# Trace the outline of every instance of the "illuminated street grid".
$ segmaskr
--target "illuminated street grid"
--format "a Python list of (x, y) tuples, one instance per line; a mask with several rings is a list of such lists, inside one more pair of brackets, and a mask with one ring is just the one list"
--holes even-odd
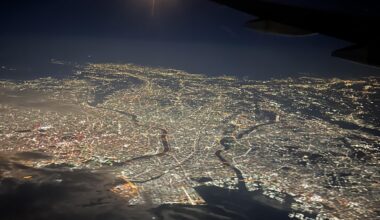
[[(0, 81), (0, 151), (4, 154), (19, 152), (38, 152), (50, 155), (50, 159), (21, 161), (24, 165), (41, 168), (62, 167), (73, 169), (89, 168), (97, 172), (110, 172), (124, 179), (126, 183), (111, 190), (125, 197), (131, 205), (149, 202), (157, 205), (167, 203), (200, 204), (204, 202), (193, 188), (203, 184), (250, 191), (261, 189), (269, 198), (283, 203), (288, 195), (293, 198), (290, 217), (303, 218), (302, 213), (316, 213), (319, 219), (376, 219), (380, 214), (380, 167), (379, 159), (380, 136), (379, 104), (380, 78), (364, 78), (352, 80), (310, 78), (306, 77), (264, 81), (241, 80), (229, 77), (208, 77), (175, 70), (143, 67), (134, 65), (90, 64), (86, 66), (78, 66), (76, 74), (65, 79), (46, 78), (20, 82)], [(2, 173), (2, 178), (13, 175), (11, 173)]]

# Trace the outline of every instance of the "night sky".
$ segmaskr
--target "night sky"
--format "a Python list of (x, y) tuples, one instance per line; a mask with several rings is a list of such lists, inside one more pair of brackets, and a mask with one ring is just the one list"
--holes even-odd
[[(52, 1), (40, 0), (32, 1), (6, 0), (0, 2), (0, 64), (2, 77), (37, 76), (54, 73), (52, 69), (46, 68), (46, 64), (52, 59), (81, 63), (86, 62), (108, 62), (127, 63), (183, 69), (189, 72), (213, 75), (228, 75), (245, 76), (255, 79), (265, 79), (273, 77), (282, 77), (305, 75), (314, 75), (328, 77), (356, 77), (380, 74), (379, 69), (331, 57), (331, 51), (351, 45), (350, 43), (320, 35), (293, 38), (259, 33), (244, 27), (245, 23), (255, 17), (206, 0), (56, 0)], [(317, 1), (313, 4), (308, 1), (297, 0), (290, 3), (327, 10), (341, 10), (347, 13), (375, 13), (374, 8), (358, 7), (349, 1), (342, 8), (341, 1)]]

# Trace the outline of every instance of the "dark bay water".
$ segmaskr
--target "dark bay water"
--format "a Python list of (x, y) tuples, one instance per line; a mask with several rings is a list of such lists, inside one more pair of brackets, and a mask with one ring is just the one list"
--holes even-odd
[[(157, 207), (149, 206), (127, 206), (125, 200), (110, 191), (111, 188), (124, 182), (108, 173), (102, 173), (91, 170), (74, 170), (64, 166), (37, 169), (20, 164), (18, 160), (34, 160), (46, 159), (47, 155), (36, 152), (30, 152), (11, 155), (1, 155), (0, 160), (0, 204), (1, 220), (22, 219), (40, 220), (49, 219), (79, 219), (83, 220), (98, 219), (118, 220), (141, 219), (160, 219), (165, 220), (192, 219), (202, 220), (211, 219), (215, 220), (224, 219), (252, 220), (257, 219), (288, 219), (289, 203), (281, 204), (262, 195), (261, 191), (251, 192), (233, 190), (212, 186), (205, 186), (197, 187), (196, 190), (208, 204), (195, 206), (183, 205), (162, 205)], [(12, 173), (12, 177), (6, 175), (10, 172)]]

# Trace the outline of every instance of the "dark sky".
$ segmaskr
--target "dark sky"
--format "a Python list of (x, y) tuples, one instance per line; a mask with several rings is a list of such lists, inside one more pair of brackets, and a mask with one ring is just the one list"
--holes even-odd
[[(177, 68), (192, 72), (214, 75), (226, 74), (256, 78), (285, 77), (300, 74), (347, 77), (380, 74), (380, 70), (331, 57), (330, 54), (333, 50), (348, 46), (350, 43), (320, 35), (298, 38), (285, 37), (259, 33), (244, 27), (245, 23), (255, 17), (205, 0), (37, 0), (31, 1), (11, 0), (3, 0), (0, 4), (0, 64), (4, 70), (0, 73), (9, 75), (8, 69), (17, 69), (29, 74), (52, 71), (37, 68), (52, 59), (57, 59), (76, 62), (116, 62), (121, 63), (130, 62), (144, 65)], [(366, 7), (351, 10), (355, 6), (351, 3), (342, 6), (340, 1), (315, 1), (315, 5), (308, 1), (298, 0), (291, 3), (311, 7), (339, 10), (358, 13), (374, 13)], [(280, 2), (282, 0), (267, 0)]]
[[(18, 0), (11, 0), (3, 6), (1, 16), (3, 32), (8, 33), (52, 34), (70, 36), (103, 37), (136, 39), (141, 40), (151, 40), (205, 42), (249, 43), (251, 35), (240, 27), (252, 17), (204, 0), (87, 0), (60, 0), (48, 1), (42, 0), (22, 2)], [(240, 39), (233, 40), (238, 35)], [(153, 11), (153, 1), (155, 6)]]

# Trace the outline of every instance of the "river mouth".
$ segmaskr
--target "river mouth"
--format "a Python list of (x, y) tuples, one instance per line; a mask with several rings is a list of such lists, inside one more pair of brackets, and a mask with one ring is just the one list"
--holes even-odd
[(281, 204), (275, 200), (264, 197), (260, 191), (253, 192), (249, 192), (242, 190), (232, 190), (214, 186), (200, 186), (195, 189), (200, 196), (208, 203), (202, 206), (176, 205), (163, 205), (156, 209), (154, 213), (161, 219), (168, 219), (172, 220), (177, 219), (191, 219), (206, 220), (210, 219), (214, 220), (225, 219), (243, 220), (260, 219), (274, 219), (278, 220), (289, 219), (289, 204)]
[(288, 219), (289, 208), (282, 204), (264, 197), (260, 192), (248, 192), (240, 190), (232, 190), (214, 186), (200, 186), (195, 188), (198, 194), (203, 197), (206, 203), (202, 205), (196, 205), (166, 204), (158, 206), (153, 206), (148, 202), (144, 205), (131, 206), (127, 204), (126, 198), (114, 193), (112, 189), (116, 186), (125, 183), (125, 181), (108, 173), (95, 170), (79, 169), (73, 169), (63, 166), (44, 168), (33, 168), (25, 165), (25, 161), (45, 160), (48, 156), (35, 152), (25, 152), (12, 155), (0, 155), (0, 208), (2, 219), (84, 219), (160, 219), (164, 220), (187, 219)]

